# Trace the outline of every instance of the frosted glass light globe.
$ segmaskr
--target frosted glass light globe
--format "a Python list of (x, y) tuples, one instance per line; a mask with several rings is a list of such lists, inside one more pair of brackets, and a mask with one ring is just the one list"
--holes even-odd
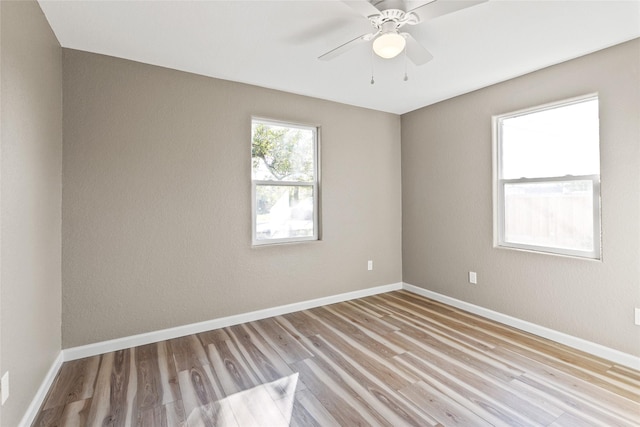
[(396, 32), (389, 32), (381, 35), (374, 40), (373, 45), (373, 49), (376, 54), (381, 57), (387, 59), (393, 58), (399, 54), (405, 49), (406, 41), (404, 37)]

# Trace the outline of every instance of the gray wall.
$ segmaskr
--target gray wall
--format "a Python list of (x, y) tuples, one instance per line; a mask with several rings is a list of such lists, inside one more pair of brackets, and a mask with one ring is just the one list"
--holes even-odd
[[(73, 50), (64, 50), (63, 263), (63, 344), (65, 348), (392, 283), (401, 281), (401, 223), (400, 116), (383, 113)], [(251, 248), (250, 165), (250, 121), (251, 115), (321, 125), (323, 241), (255, 248)], [(367, 259), (374, 260), (374, 271), (367, 271)]]
[(62, 153), (62, 58), (61, 49), (37, 3), (27, 2), (1, 1), (1, 12), (1, 144), (1, 251), (2, 255), (1, 274), (1, 372), (10, 371), (10, 397), (2, 408), (2, 426), (17, 426), (61, 348), (61, 175)]
[[(403, 115), (402, 120), (403, 259), (403, 280), (408, 283), (598, 343), (631, 354), (640, 355), (639, 327), (634, 325), (634, 308), (640, 306), (640, 41), (636, 40)], [(595, 92), (600, 96), (602, 227), (603, 261), (599, 262), (493, 248), (492, 229), (492, 161), (491, 116)], [(479, 285), (467, 284), (468, 270), (478, 271)]]
[[(402, 116), (402, 182), (400, 148), (400, 119), (396, 116), (82, 52), (64, 51), (64, 162), (62, 158), (62, 64), (60, 47), (35, 1), (0, 3), (1, 54), (0, 59), (0, 202), (1, 208), (0, 373), (11, 371), (11, 397), (2, 409), (2, 425), (17, 425), (60, 348), (85, 344), (395, 282), (401, 280), (533, 322), (639, 356), (637, 327), (633, 326), (633, 307), (640, 305), (640, 45), (637, 40)], [(601, 101), (603, 229), (603, 263), (492, 249), (490, 115), (597, 91)], [(322, 125), (323, 242), (258, 248), (250, 248), (249, 125), (251, 115)], [(466, 271), (479, 271), (479, 285), (466, 284)], [(374, 272), (366, 272), (366, 260), (374, 259)]]

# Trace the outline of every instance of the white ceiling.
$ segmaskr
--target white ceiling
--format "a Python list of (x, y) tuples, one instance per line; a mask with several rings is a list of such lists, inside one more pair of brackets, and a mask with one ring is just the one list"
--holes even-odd
[[(390, 60), (374, 57), (375, 85), (370, 84), (372, 58), (370, 44), (364, 43), (329, 62), (317, 60), (318, 55), (371, 30), (368, 20), (343, 2), (336, 0), (312, 1), (293, 0), (285, 1), (100, 1), (96, 0), (66, 1), (40, 0), (40, 4), (61, 45), (65, 47), (114, 56), (218, 78), (247, 83), (378, 110), (401, 114), (461, 94), (614, 45), (640, 36), (640, 0), (615, 1), (611, 0), (597, 1), (587, 0), (555, 1), (494, 0), (425, 22), (407, 30), (433, 54), (434, 60), (418, 67), (408, 63), (409, 81), (403, 81), (405, 63), (402, 55)], [(427, 1), (409, 2), (409, 10)]]

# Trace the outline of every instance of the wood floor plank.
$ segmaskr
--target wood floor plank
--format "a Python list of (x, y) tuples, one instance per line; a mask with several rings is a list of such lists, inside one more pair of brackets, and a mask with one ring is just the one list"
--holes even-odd
[(284, 377), (261, 386), (269, 395), (273, 401), (274, 405), (289, 423), (292, 418), (293, 410), (296, 405), (295, 397), (299, 391), (306, 391), (306, 389), (299, 380), (299, 374), (295, 373), (287, 377)]
[[(595, 398), (601, 408), (612, 408), (611, 412), (622, 414), (631, 419), (635, 418), (640, 425), (640, 398), (633, 396), (629, 397), (626, 392), (622, 393), (615, 393), (606, 388), (602, 387), (598, 382), (594, 382), (584, 379), (580, 376), (571, 376), (551, 366), (547, 366), (535, 364), (519, 355), (511, 353), (510, 350), (505, 350), (495, 349), (495, 353), (506, 352), (511, 359), (518, 362), (526, 367), (526, 376), (535, 381), (546, 384), (554, 388), (559, 388), (567, 396), (578, 398), (585, 398), (588, 400)], [(521, 381), (523, 376), (519, 377)]]
[[(384, 358), (362, 346), (357, 342), (350, 341), (333, 337), (328, 337), (331, 341), (327, 343), (337, 349), (345, 356), (357, 361), (359, 366), (373, 374), (386, 384), (396, 390), (403, 388), (418, 381), (418, 377), (406, 372), (399, 372), (390, 366), (388, 358)], [(324, 336), (318, 336), (322, 339), (328, 338)]]
[(44, 404), (43, 409), (47, 409), (55, 407), (62, 407), (71, 402), (88, 399), (93, 396), (94, 385), (97, 374), (100, 361), (100, 356), (94, 356), (69, 362), (61, 367), (60, 371)]
[(32, 425), (45, 427), (118, 426), (202, 427), (209, 426), (425, 426), (608, 426), (635, 427), (640, 425), (640, 372), (405, 291), (397, 291), (265, 319), (64, 363)]
[(541, 381), (526, 374), (513, 383), (515, 388), (517, 383), (524, 383), (532, 390), (550, 399), (567, 412), (586, 419), (589, 419), (591, 423), (596, 424), (600, 423), (608, 426), (626, 426), (628, 427), (640, 425), (640, 413), (634, 414), (626, 414), (619, 411), (622, 405), (616, 405), (612, 407), (601, 405), (596, 398), (585, 400), (571, 393), (567, 393), (564, 388), (559, 388), (555, 385)]
[[(259, 427), (260, 419), (255, 417), (245, 399), (239, 394), (234, 394), (225, 398), (224, 401), (229, 407), (237, 423), (241, 427)], [(260, 404), (264, 404), (264, 402), (256, 402), (256, 405)], [(276, 427), (278, 427), (282, 424), (276, 424)]]
[(384, 318), (380, 318), (372, 316), (368, 313), (357, 306), (348, 304), (334, 304), (324, 308), (333, 313), (340, 315), (349, 322), (371, 331), (382, 336), (398, 330), (396, 326), (390, 324), (384, 321)]
[(165, 417), (167, 421), (167, 427), (187, 427), (187, 421), (186, 416), (184, 411), (184, 407), (182, 404), (182, 400), (176, 400), (176, 401), (162, 405)]
[(249, 325), (238, 325), (228, 328), (229, 335), (250, 367), (254, 376), (258, 377), (261, 383), (268, 383), (295, 374), (289, 366), (279, 355), (260, 335), (256, 330)]
[[(428, 312), (451, 325), (455, 329), (463, 330), (470, 328), (480, 334), (482, 340), (497, 345), (511, 344), (532, 350), (539, 349), (540, 353), (560, 361), (565, 361), (568, 366), (584, 367), (594, 372), (605, 372), (612, 366), (611, 362), (605, 360), (534, 335), (517, 330), (513, 328), (488, 319), (477, 316), (459, 309), (447, 306), (442, 303), (430, 300), (424, 297), (418, 296), (412, 301), (408, 292), (402, 291), (393, 295), (393, 299), (402, 299), (412, 306)], [(438, 313), (450, 313), (444, 315)]]
[(171, 353), (174, 360), (176, 372), (187, 370), (193, 368), (205, 366), (210, 364), (202, 343), (196, 334), (169, 340), (168, 343), (171, 348)]
[(204, 349), (210, 344), (216, 344), (221, 343), (230, 339), (229, 333), (228, 332), (228, 328), (220, 328), (222, 329), (217, 329), (209, 331), (202, 332), (197, 334), (197, 336), (200, 340)]
[[(292, 412), (292, 416), (288, 425), (288, 426), (293, 427), (321, 427), (324, 425), (319, 423), (308, 410), (297, 401), (294, 405)], [(328, 425), (338, 426), (337, 421), (333, 424), (323, 424)]]
[(409, 324), (419, 329), (424, 328), (429, 330), (451, 338), (470, 347), (476, 348), (480, 350), (487, 350), (493, 348), (494, 344), (490, 343), (478, 336), (478, 331), (474, 328), (442, 315), (440, 311), (428, 306), (421, 307), (416, 304), (408, 304), (401, 300), (394, 300), (390, 299), (382, 303), (387, 305), (395, 311), (389, 315), (389, 323), (393, 320), (402, 320), (405, 324)]
[(569, 376), (578, 378), (612, 392), (626, 397), (632, 400), (636, 400), (640, 399), (640, 389), (633, 385), (610, 376), (603, 375), (598, 371), (591, 371), (580, 366), (571, 364), (553, 357), (540, 351), (539, 349), (523, 347), (519, 345), (514, 345), (507, 343), (496, 349), (496, 352), (506, 350), (512, 353), (521, 356), (521, 360), (526, 359), (536, 361), (539, 366), (549, 366)]
[(126, 427), (130, 427), (135, 424), (138, 417), (139, 408), (136, 404), (136, 400), (138, 385), (137, 365), (135, 359), (136, 348), (132, 348), (123, 358), (122, 388), (126, 390), (123, 397), (124, 401), (123, 405), (117, 403), (116, 406), (124, 406), (125, 408), (122, 418)]
[(186, 420), (189, 426), (215, 426), (224, 422), (230, 425), (237, 425), (233, 412), (228, 403), (224, 401), (224, 394), (219, 390), (214, 390), (216, 382), (212, 371), (210, 365), (203, 365), (178, 372), (178, 379), (182, 396)]
[(394, 332), (393, 328), (381, 328), (380, 326), (373, 328), (368, 324), (355, 321), (347, 315), (340, 313), (340, 310), (336, 310), (335, 305), (331, 305), (313, 310), (315, 314), (326, 320), (330, 320), (331, 324), (342, 332), (348, 334), (368, 337), (382, 344), (396, 354), (403, 353), (405, 349), (394, 344), (385, 337), (389, 332)]
[[(164, 405), (181, 400), (182, 399), (178, 383), (178, 377), (172, 347), (168, 341), (162, 341), (157, 343), (156, 342), (157, 360), (158, 369), (160, 377), (160, 386), (162, 394), (161, 403)], [(181, 402), (178, 406), (182, 407)], [(170, 416), (168, 419), (170, 423)]]
[(364, 312), (374, 317), (381, 318), (389, 314), (389, 312), (385, 310), (374, 304), (367, 303), (364, 298), (362, 299), (351, 300), (344, 302), (352, 307), (355, 307)]
[(33, 426), (42, 427), (55, 427), (59, 426), (62, 418), (63, 411), (65, 407), (63, 406), (55, 406), (45, 409), (43, 408), (39, 413), (36, 419), (33, 424)]
[(394, 389), (377, 376), (382, 367), (371, 367), (365, 368), (358, 362), (336, 348), (319, 336), (309, 338), (318, 350), (317, 356), (314, 360), (327, 366), (336, 371), (343, 380), (374, 408), (392, 425), (404, 425), (419, 426), (424, 423), (424, 418), (428, 416), (418, 408), (403, 401)]
[(102, 425), (107, 424), (112, 421), (111, 412), (111, 401), (110, 397), (111, 391), (111, 374), (116, 353), (107, 353), (101, 356), (100, 365), (96, 381), (94, 393), (91, 400), (91, 404), (87, 420), (87, 425)]
[(420, 383), (444, 391), (448, 397), (486, 421), (493, 425), (523, 426), (544, 425), (531, 418), (526, 419), (520, 411), (510, 407), (492, 396), (485, 393), (469, 384), (470, 375), (464, 371), (452, 369), (444, 370), (433, 363), (433, 359), (427, 360), (409, 353), (397, 356), (397, 359), (420, 372), (429, 372)]
[(285, 320), (294, 326), (295, 330), (299, 332), (303, 336), (307, 336), (305, 337), (316, 335), (320, 333), (319, 324), (313, 319), (308, 316), (307, 311), (300, 311), (298, 312), (290, 313), (280, 316), (275, 317), (276, 320), (284, 319)]
[(310, 358), (294, 364), (295, 368), (299, 371), (301, 379), (315, 396), (340, 424), (344, 426), (391, 425), (375, 411), (371, 411), (365, 401), (334, 372), (321, 367)]
[(414, 353), (419, 353), (424, 350), (428, 350), (437, 351), (455, 360), (459, 360), (463, 361), (468, 365), (504, 381), (509, 381), (521, 375), (524, 372), (498, 360), (493, 360), (482, 352), (479, 352), (472, 349), (454, 345), (450, 340), (443, 339), (438, 334), (428, 333), (412, 327), (406, 326), (402, 331), (394, 334)]
[(347, 322), (343, 319), (333, 315), (329, 312), (319, 309), (312, 309), (305, 313), (312, 319), (319, 323), (320, 335), (327, 335), (326, 331), (342, 337), (348, 337), (357, 342), (369, 350), (378, 354), (383, 357), (390, 358), (405, 351), (404, 349), (392, 343), (387, 339), (375, 334), (367, 334), (357, 327)]
[(614, 365), (605, 373), (612, 378), (636, 389), (640, 389), (640, 376), (635, 373), (631, 370), (617, 365)]
[(447, 426), (491, 427), (492, 425), (476, 414), (438, 390), (423, 382), (419, 382), (399, 391), (417, 405), (427, 410), (436, 421), (435, 426), (438, 423)]
[(339, 426), (338, 422), (331, 414), (318, 400), (309, 390), (301, 390), (296, 393), (294, 406), (292, 416), (292, 425), (303, 426), (317, 426), (324, 427)]
[(590, 421), (580, 417), (579, 415), (570, 414), (568, 413), (564, 413), (556, 420), (548, 426), (553, 427), (582, 427), (592, 425)]
[(154, 406), (143, 409), (140, 409), (137, 416), (135, 425), (142, 427), (154, 427), (152, 426), (166, 427), (167, 425), (166, 413), (164, 411), (162, 406)]
[(231, 340), (213, 344), (209, 344), (206, 349), (213, 369), (222, 386), (223, 394), (228, 395), (240, 392), (248, 389), (260, 384), (259, 379), (252, 374), (251, 369), (247, 367), (246, 363), (235, 347)]
[(183, 404), (181, 400), (177, 400), (164, 405), (163, 405), (166, 416), (167, 423), (167, 427), (187, 427), (187, 424), (185, 412)]
[(282, 328), (280, 324), (274, 319), (270, 318), (254, 322), (254, 327), (267, 341), (276, 351), (285, 362), (290, 364), (313, 356), (294, 336), (292, 336), (289, 332)]
[[(283, 414), (280, 405), (273, 399), (271, 394), (266, 390), (270, 387), (264, 385), (260, 385), (248, 390), (228, 396), (225, 400), (228, 400), (233, 410), (239, 425), (244, 426), (263, 426), (284, 427), (288, 426), (291, 414)], [(293, 402), (294, 398), (293, 393), (290, 397), (290, 401)], [(242, 417), (238, 416), (241, 411), (245, 415)]]
[[(491, 324), (486, 330), (477, 332), (487, 341), (491, 342), (493, 346), (508, 348), (529, 358), (533, 358), (544, 364), (550, 364), (561, 370), (565, 371), (589, 381), (599, 382), (600, 385), (623, 393), (630, 392), (626, 395), (631, 398), (637, 398), (637, 385), (629, 384), (619, 381), (612, 375), (607, 375), (602, 369), (608, 369), (611, 365), (601, 359), (586, 355), (581, 363), (574, 363), (582, 353), (576, 350), (568, 349), (564, 346), (507, 328), (507, 327)], [(525, 341), (512, 340), (513, 335)], [(399, 318), (403, 315), (395, 315)], [(620, 388), (626, 390), (621, 392)]]
[[(379, 355), (377, 352), (371, 351), (357, 341), (338, 331), (325, 327), (322, 334), (317, 336), (328, 340), (344, 354), (354, 359), (357, 359), (359, 364), (373, 372), (390, 386), (397, 390), (411, 383), (415, 382), (419, 379), (413, 375), (406, 373), (397, 371), (389, 368), (389, 360)], [(308, 347), (314, 354), (317, 350), (314, 344), (314, 340), (308, 340), (309, 344)], [(289, 324), (286, 320), (281, 320), (284, 327), (288, 329), (293, 329), (293, 325)]]
[(88, 425), (88, 416), (91, 404), (91, 399), (86, 399), (72, 402), (66, 405), (63, 412), (59, 425), (67, 427), (83, 427)]
[(135, 348), (135, 360), (137, 368), (137, 383), (139, 386), (136, 395), (138, 409), (142, 411), (152, 407), (161, 405), (163, 392), (162, 387), (162, 381), (158, 359), (158, 344), (150, 344)]
[(473, 402), (474, 412), (493, 424), (502, 424), (513, 426), (547, 425), (558, 417), (541, 409), (520, 398), (517, 394), (511, 393), (498, 381), (491, 381), (489, 376), (485, 376), (479, 371), (465, 369), (460, 365), (456, 366), (445, 359), (434, 354), (427, 356), (408, 353), (397, 357), (415, 370), (425, 373), (422, 382), (432, 384), (436, 383), (448, 389), (447, 396), (458, 396), (455, 400), (464, 405), (468, 402)]
[[(609, 361), (568, 347), (525, 332), (520, 331), (492, 320), (480, 317), (456, 308), (451, 308), (452, 314), (446, 317), (452, 319), (454, 328), (463, 328), (467, 325), (478, 331), (484, 341), (490, 342), (496, 345), (511, 345), (539, 353), (553, 360), (567, 362), (563, 365), (573, 367), (582, 368), (601, 373), (606, 371), (613, 365)], [(449, 307), (441, 303), (418, 296), (418, 301), (411, 302), (416, 305), (419, 300), (428, 310), (435, 311), (433, 307), (439, 306)], [(408, 298), (405, 291), (392, 297), (396, 298)]]
[(640, 371), (633, 370), (633, 369), (618, 365), (613, 365), (609, 372), (615, 373), (619, 377), (620, 377), (626, 381), (631, 382), (637, 385), (640, 384)]

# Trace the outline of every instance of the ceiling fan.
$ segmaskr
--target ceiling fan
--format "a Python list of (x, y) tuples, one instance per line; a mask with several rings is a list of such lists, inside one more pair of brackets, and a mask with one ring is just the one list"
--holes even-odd
[(405, 51), (406, 56), (416, 65), (424, 64), (433, 58), (430, 52), (426, 49), (409, 33), (399, 31), (406, 25), (414, 26), (434, 18), (485, 2), (488, 0), (432, 0), (417, 7), (407, 10), (406, 0), (371, 0), (349, 1), (343, 0), (343, 2), (367, 18), (375, 30), (371, 33), (363, 34), (317, 57), (321, 60), (330, 60), (344, 53), (362, 42), (373, 41), (372, 46), (374, 53), (383, 58), (390, 59)]

